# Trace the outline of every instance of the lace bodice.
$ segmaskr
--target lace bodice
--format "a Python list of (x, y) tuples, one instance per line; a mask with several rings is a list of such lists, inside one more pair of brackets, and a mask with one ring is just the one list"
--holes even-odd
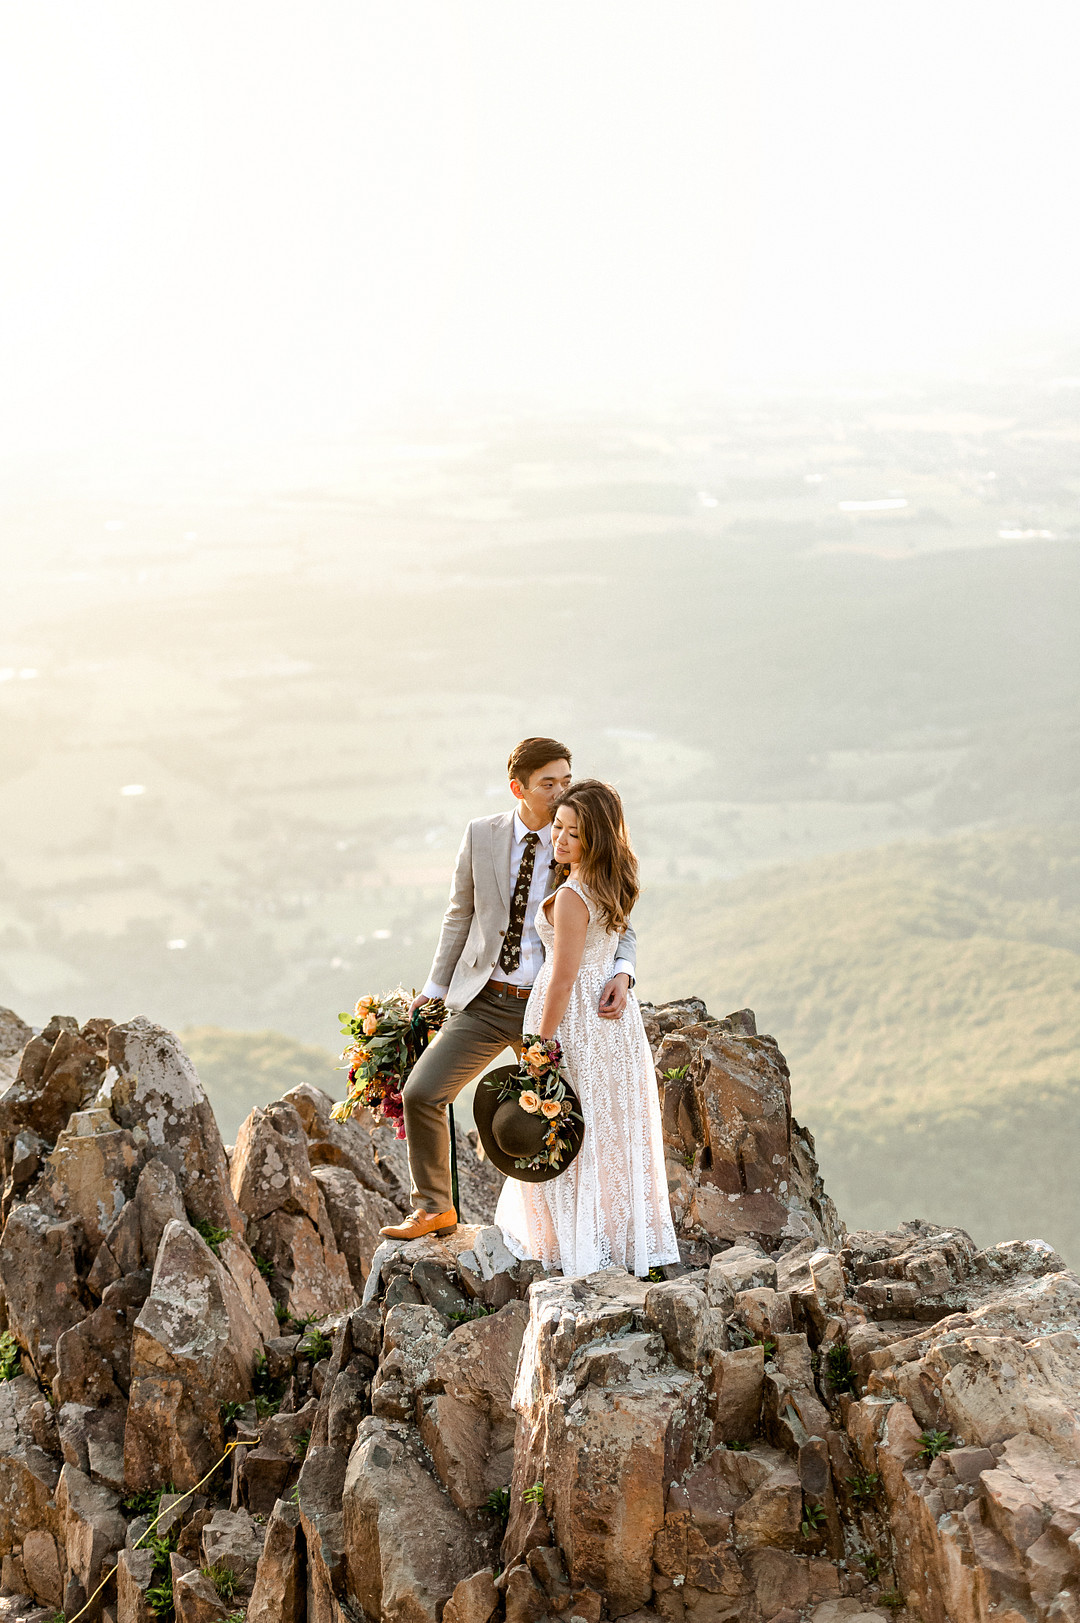
[[(658, 1093), (653, 1065), (638, 1004), (632, 993), (620, 1020), (599, 1018), (600, 994), (614, 967), (619, 935), (607, 926), (599, 907), (580, 881), (567, 881), (589, 908), (589, 923), (581, 963), (565, 1015), (557, 1031), (567, 1073), (581, 1101), (585, 1130), (581, 1152), (566, 1171), (550, 1181), (533, 1184), (507, 1178), (495, 1214), (512, 1252), (519, 1257), (533, 1257), (573, 1278), (614, 1265), (645, 1276), (651, 1267), (680, 1260), (668, 1198)], [(549, 976), (554, 930), (547, 907), (537, 913), (537, 928), (547, 956), (525, 1010), (524, 1031), (535, 1032), (540, 1022)]]
[[(571, 889), (584, 901), (589, 911), (589, 923), (578, 977), (579, 982), (587, 978), (591, 984), (596, 975), (600, 976), (600, 987), (609, 978), (616, 955), (619, 938), (618, 932), (606, 926), (601, 909), (581, 883), (573, 879), (567, 879), (561, 888)], [(552, 905), (538, 908), (536, 919), (537, 932), (543, 945), (546, 957), (550, 960), (554, 939), (554, 926), (551, 920)]]

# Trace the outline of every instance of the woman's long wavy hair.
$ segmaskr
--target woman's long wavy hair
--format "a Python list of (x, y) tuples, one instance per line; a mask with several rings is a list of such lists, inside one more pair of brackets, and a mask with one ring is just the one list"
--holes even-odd
[[(622, 932), (627, 926), (630, 913), (639, 895), (638, 864), (627, 833), (621, 799), (614, 788), (598, 780), (587, 779), (575, 783), (554, 802), (553, 815), (563, 806), (576, 811), (581, 849), (580, 870), (582, 881), (600, 907), (609, 927)], [(568, 870), (562, 869), (559, 878), (560, 884), (566, 879)]]

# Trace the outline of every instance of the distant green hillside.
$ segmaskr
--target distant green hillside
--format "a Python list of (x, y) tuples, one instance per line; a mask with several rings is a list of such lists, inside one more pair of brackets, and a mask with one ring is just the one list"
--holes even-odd
[(638, 908), (642, 983), (654, 999), (696, 992), (717, 1012), (750, 1005), (790, 1058), (795, 1112), (816, 1134), (828, 1185), (849, 1224), (877, 1225), (917, 1214), (967, 1225), (981, 1241), (1038, 1233), (1080, 1261), (1080, 827), (1070, 825), (979, 834), (882, 848), (749, 875), (734, 883), (653, 891)]
[(335, 1059), (323, 1050), (276, 1031), (246, 1032), (202, 1025), (181, 1032), (181, 1041), (194, 1063), (212, 1103), (225, 1142), (233, 1142), (240, 1125), (255, 1105), (267, 1103), (303, 1082), (310, 1082), (336, 1097), (344, 1096), (343, 1073), (334, 1070)]

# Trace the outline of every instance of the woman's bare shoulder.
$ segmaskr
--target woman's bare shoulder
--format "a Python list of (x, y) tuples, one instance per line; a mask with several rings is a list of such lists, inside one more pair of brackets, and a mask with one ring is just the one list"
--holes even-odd
[(565, 922), (569, 923), (589, 916), (589, 908), (583, 897), (567, 884), (563, 884), (552, 895), (545, 899), (543, 906), (553, 920), (561, 917)]

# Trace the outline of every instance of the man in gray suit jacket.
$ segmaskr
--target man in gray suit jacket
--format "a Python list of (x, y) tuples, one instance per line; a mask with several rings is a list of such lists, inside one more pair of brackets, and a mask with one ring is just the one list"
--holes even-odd
[[(516, 810), (473, 820), (465, 832), (430, 977), (413, 1008), (428, 998), (444, 998), (452, 1017), (416, 1064), (402, 1092), (414, 1211), (403, 1223), (380, 1230), (388, 1238), (410, 1239), (451, 1230), (457, 1224), (451, 1189), (447, 1105), (508, 1046), (520, 1054), (525, 1005), (544, 956), (535, 927), (536, 912), (555, 880), (551, 828), (554, 802), (571, 784), (570, 750), (553, 738), (529, 738), (517, 746), (508, 760), (510, 788), (517, 802)], [(602, 992), (599, 1012), (603, 1018), (621, 1017), (636, 964), (636, 939), (630, 927), (620, 940), (613, 972)]]

